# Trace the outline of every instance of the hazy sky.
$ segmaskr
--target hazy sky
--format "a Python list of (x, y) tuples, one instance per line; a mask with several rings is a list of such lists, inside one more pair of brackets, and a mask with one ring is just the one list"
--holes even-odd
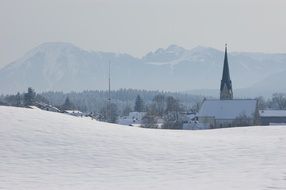
[(0, 67), (20, 57), (27, 51), (44, 42), (59, 41), (71, 42), (78, 46), (88, 50), (95, 50), (121, 52), (128, 53), (135, 56), (140, 57), (149, 51), (172, 44), (176, 44), (189, 49), (199, 45), (213, 47), (223, 50), (225, 41), (229, 44), (230, 51), (281, 52), (286, 53), (286, 0), (280, 0), (0, 0)]

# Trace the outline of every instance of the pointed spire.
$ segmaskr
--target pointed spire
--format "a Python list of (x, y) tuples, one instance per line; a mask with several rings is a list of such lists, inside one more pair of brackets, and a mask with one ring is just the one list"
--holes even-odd
[(231, 82), (229, 69), (227, 53), (227, 44), (225, 44), (225, 51), (224, 60), (223, 71), (221, 83), (220, 90), (221, 93), (220, 96), (221, 99), (232, 99), (233, 95), (232, 94), (232, 82)]
[(227, 44), (225, 44), (225, 51), (224, 60), (224, 64), (223, 71), (222, 80), (226, 81), (230, 80), (229, 66), (228, 63), (227, 48)]

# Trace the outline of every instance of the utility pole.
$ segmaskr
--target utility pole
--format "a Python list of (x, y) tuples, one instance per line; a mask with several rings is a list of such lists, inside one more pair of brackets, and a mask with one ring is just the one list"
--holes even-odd
[(109, 71), (108, 76), (109, 76), (108, 79), (108, 115), (107, 113), (108, 117), (108, 121), (111, 122), (111, 84), (110, 69), (110, 60), (109, 63), (109, 68), (108, 73)]

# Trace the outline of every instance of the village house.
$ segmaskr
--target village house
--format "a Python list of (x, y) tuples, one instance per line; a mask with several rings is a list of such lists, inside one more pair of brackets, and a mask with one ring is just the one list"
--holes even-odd
[(128, 116), (123, 116), (118, 118), (118, 122), (117, 123), (122, 125), (135, 126), (141, 126), (143, 124), (142, 121), (143, 118), (146, 114), (146, 112), (130, 112)]
[(66, 113), (73, 116), (80, 117), (84, 116), (84, 113), (80, 112), (82, 111), (76, 110), (64, 110), (64, 113)]
[(286, 124), (286, 110), (259, 110), (260, 124), (265, 126), (270, 125), (279, 125)]

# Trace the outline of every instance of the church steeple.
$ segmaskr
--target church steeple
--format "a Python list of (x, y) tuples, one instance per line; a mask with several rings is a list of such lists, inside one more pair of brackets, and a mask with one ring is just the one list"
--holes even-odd
[(227, 44), (225, 44), (225, 49), (224, 62), (222, 78), (221, 82), (220, 91), (220, 99), (223, 100), (228, 100), (233, 99), (232, 83), (230, 77), (228, 61), (227, 52)]

